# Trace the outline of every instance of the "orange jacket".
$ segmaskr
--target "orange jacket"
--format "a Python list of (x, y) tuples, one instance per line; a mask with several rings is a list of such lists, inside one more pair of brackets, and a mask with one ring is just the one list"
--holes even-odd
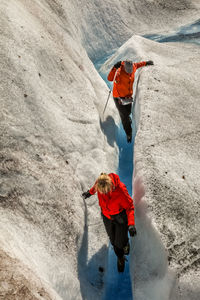
[[(137, 69), (146, 65), (146, 61), (142, 61), (144, 62), (134, 63), (133, 64), (133, 70), (131, 74), (126, 73), (124, 69), (124, 62), (121, 63), (121, 67), (117, 69), (114, 66), (109, 73), (107, 78), (109, 81), (113, 81), (115, 77), (115, 80), (113, 84), (113, 97), (131, 97), (133, 93), (133, 85), (134, 81), (135, 73)], [(116, 77), (115, 75), (116, 72)]]
[[(112, 191), (108, 192), (107, 194), (103, 194), (99, 192), (97, 192), (98, 197), (99, 201), (99, 205), (104, 216), (105, 216), (110, 219), (112, 215), (114, 215), (118, 214), (124, 210), (126, 210), (127, 217), (128, 221), (128, 225), (135, 225), (134, 212), (134, 207), (133, 200), (129, 194), (124, 183), (121, 182), (118, 175), (114, 173), (110, 173), (109, 175), (112, 180), (113, 186), (113, 187)], [(96, 193), (96, 191), (95, 186), (96, 182), (93, 187), (89, 190), (90, 194), (92, 195)]]

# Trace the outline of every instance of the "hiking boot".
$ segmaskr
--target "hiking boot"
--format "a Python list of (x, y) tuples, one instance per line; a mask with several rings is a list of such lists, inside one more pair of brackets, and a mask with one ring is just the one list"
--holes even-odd
[(118, 256), (117, 265), (118, 272), (124, 272), (125, 264), (125, 257), (124, 256), (120, 258)]
[(123, 248), (124, 252), (125, 255), (129, 255), (130, 250), (130, 246), (129, 241), (126, 246)]
[(132, 139), (132, 135), (130, 134), (131, 135), (127, 135), (127, 142), (130, 143), (131, 143)]

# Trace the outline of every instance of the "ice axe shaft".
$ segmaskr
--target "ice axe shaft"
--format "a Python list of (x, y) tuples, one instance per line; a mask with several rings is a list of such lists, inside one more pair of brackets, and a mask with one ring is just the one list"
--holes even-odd
[(108, 103), (109, 97), (110, 99), (111, 90), (109, 90), (109, 94), (107, 99), (103, 112), (103, 116), (104, 114), (104, 113), (106, 109)]

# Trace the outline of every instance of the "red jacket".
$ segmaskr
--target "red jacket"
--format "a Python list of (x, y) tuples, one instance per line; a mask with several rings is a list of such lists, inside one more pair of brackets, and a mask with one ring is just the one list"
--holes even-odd
[[(133, 70), (131, 74), (126, 73), (124, 67), (124, 62), (121, 63), (121, 67), (117, 69), (114, 66), (109, 73), (107, 78), (109, 81), (113, 81), (115, 77), (115, 80), (113, 84), (113, 97), (131, 97), (133, 93), (133, 85), (134, 81), (135, 73), (137, 69), (146, 65), (146, 61), (142, 61), (144, 62), (134, 63), (133, 64)], [(116, 72), (116, 77), (115, 75)]]
[[(121, 182), (118, 175), (113, 173), (108, 174), (112, 178), (113, 187), (112, 191), (106, 194), (104, 194), (97, 192), (98, 197), (100, 206), (103, 214), (104, 215), (108, 218), (111, 219), (111, 215), (114, 215), (119, 213), (125, 209), (126, 211), (128, 221), (128, 225), (135, 225), (134, 214), (134, 209), (133, 200), (128, 193), (127, 189), (124, 183)], [(95, 186), (95, 184), (89, 191), (92, 195), (96, 193)]]

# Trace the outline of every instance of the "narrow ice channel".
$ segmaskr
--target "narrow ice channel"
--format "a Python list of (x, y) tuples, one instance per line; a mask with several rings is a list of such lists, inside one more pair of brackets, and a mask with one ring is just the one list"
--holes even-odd
[[(127, 259), (124, 273), (118, 273), (117, 268), (117, 259), (115, 255), (111, 244), (110, 243), (109, 247), (107, 268), (104, 280), (105, 284), (105, 288), (103, 298), (103, 300), (118, 300), (122, 299), (127, 300), (133, 300), (132, 287), (129, 269), (129, 256), (126, 257)], [(136, 132), (135, 127), (134, 119), (132, 115), (132, 130), (133, 139), (131, 144), (128, 144), (126, 140), (126, 136), (121, 123), (120, 124), (117, 130), (117, 138), (116, 142), (119, 150), (119, 155), (118, 168), (117, 173), (122, 181), (126, 186), (130, 195), (132, 195), (132, 187), (133, 165), (133, 158), (134, 140)], [(111, 83), (107, 81), (106, 76), (101, 74), (103, 78), (106, 82), (109, 88), (112, 89)], [(96, 63), (97, 70), (100, 65), (98, 62), (98, 66)], [(114, 101), (111, 96), (109, 101)], [(133, 115), (134, 106), (133, 104), (132, 114)], [(135, 82), (138, 80), (136, 78)]]
[[(121, 300), (119, 299), (129, 300), (133, 299), (132, 292), (130, 275), (129, 268), (129, 256), (127, 256), (127, 260), (125, 265), (125, 269), (124, 273), (118, 273), (117, 268), (117, 259), (115, 255), (111, 245), (109, 247), (108, 262), (107, 271), (105, 275), (105, 290), (103, 300)], [(129, 194), (132, 195), (132, 184), (133, 162), (133, 148), (134, 142), (131, 144), (127, 144), (125, 134), (121, 124), (118, 130), (118, 137), (117, 142), (119, 149), (119, 163), (117, 172), (121, 180), (126, 184)], [(133, 129), (133, 137), (135, 133)]]

